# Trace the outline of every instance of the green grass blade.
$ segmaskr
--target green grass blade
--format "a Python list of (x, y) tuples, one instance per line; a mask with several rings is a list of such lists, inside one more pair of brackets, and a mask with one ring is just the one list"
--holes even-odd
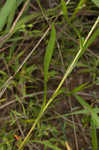
[(48, 77), (48, 71), (50, 63), (53, 53), (55, 43), (56, 33), (55, 28), (53, 23), (52, 28), (50, 39), (48, 43), (48, 45), (46, 49), (46, 53), (44, 59), (44, 78), (47, 83)]
[(88, 84), (88, 82), (84, 83), (75, 88), (70, 92), (72, 93), (76, 93), (86, 88), (87, 88)]
[[(86, 116), (89, 112), (88, 109), (82, 109), (84, 110), (80, 110), (66, 114), (64, 114), (65, 117), (69, 116), (74, 115), (86, 114)], [(99, 112), (99, 108), (93, 108), (93, 111), (98, 114)]]
[(75, 20), (73, 19), (77, 16), (76, 15), (83, 6), (85, 4), (86, 0), (80, 0), (80, 3), (79, 1), (78, 5), (72, 15), (70, 19), (70, 21)]
[(97, 36), (99, 36), (99, 28), (97, 28), (95, 32), (92, 34), (92, 33), (99, 22), (99, 16), (98, 16), (96, 21), (92, 28), (92, 29), (89, 33), (89, 34), (85, 40), (84, 41), (82, 45), (81, 43), (81, 48), (82, 50), (79, 56), (80, 58), (82, 54), (83, 56), (83, 54), (88, 47), (93, 43)]
[(17, 8), (15, 4), (9, 16), (8, 17), (7, 26), (5, 32), (6, 35), (7, 33), (10, 29), (11, 25), (15, 15), (16, 8)]
[(0, 13), (0, 32), (2, 30), (5, 24), (6, 24), (7, 18), (13, 9), (13, 8), (16, 4), (16, 0), (7, 0), (5, 4), (1, 10)]
[(62, 11), (65, 18), (68, 23), (69, 25), (69, 23), (68, 10), (67, 9), (66, 2), (63, 0), (61, 0)]
[[(96, 30), (91, 36), (85, 45), (84, 49), (88, 48), (95, 40), (97, 37), (98, 35), (99, 37), (99, 26)], [(98, 19), (99, 21), (99, 18)]]
[(53, 53), (55, 44), (56, 34), (55, 28), (53, 23), (52, 27), (50, 39), (48, 43), (48, 46), (47, 46), (45, 55), (44, 60), (44, 105), (46, 102), (47, 88), (48, 75), (48, 71), (51, 60)]
[(98, 144), (97, 140), (96, 127), (94, 122), (95, 121), (91, 119), (91, 129), (92, 143), (92, 150), (98, 150)]
[(20, 6), (18, 5), (22, 5), (20, 4), (25, 0), (19, 0), (21, 1), (17, 1), (16, 4), (17, 5), (14, 5), (12, 10), (8, 17), (7, 25), (5, 33), (7, 33), (9, 31), (13, 20), (16, 12), (16, 9)]
[(91, 115), (94, 120), (96, 126), (99, 127), (99, 117), (98, 116), (93, 109), (94, 108), (90, 108), (92, 107), (86, 102), (85, 102), (83, 98), (75, 94), (74, 95), (75, 97), (78, 101), (84, 108), (88, 109), (88, 110), (91, 114)]

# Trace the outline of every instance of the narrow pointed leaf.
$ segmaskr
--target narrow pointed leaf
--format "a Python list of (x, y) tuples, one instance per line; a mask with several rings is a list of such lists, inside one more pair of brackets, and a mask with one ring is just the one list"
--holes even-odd
[(53, 23), (52, 28), (50, 39), (48, 43), (48, 46), (47, 46), (45, 55), (44, 60), (44, 78), (47, 83), (48, 77), (48, 71), (50, 63), (53, 53), (55, 43), (56, 33), (55, 28)]
[(55, 28), (53, 23), (52, 27), (50, 39), (48, 43), (48, 46), (47, 46), (45, 55), (44, 60), (44, 98), (43, 107), (46, 103), (47, 89), (48, 74), (48, 71), (51, 59), (53, 54), (55, 42), (56, 34)]
[(63, 0), (61, 0), (62, 11), (65, 18), (68, 23), (69, 25), (69, 23), (68, 10), (67, 9), (66, 2)]

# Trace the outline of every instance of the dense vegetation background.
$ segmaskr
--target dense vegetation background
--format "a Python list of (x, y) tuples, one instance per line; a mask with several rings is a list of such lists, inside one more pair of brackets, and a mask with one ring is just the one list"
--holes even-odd
[(99, 108), (99, 33), (99, 0), (66, 0), (22, 0), (1, 0), (0, 3), (0, 150), (51, 150), (99, 150)]

